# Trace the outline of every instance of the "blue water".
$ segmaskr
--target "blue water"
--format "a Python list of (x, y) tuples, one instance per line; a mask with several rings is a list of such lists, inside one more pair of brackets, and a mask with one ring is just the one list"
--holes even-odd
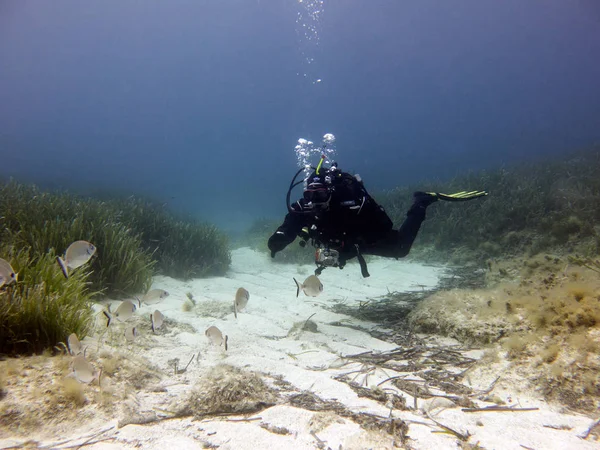
[(232, 230), (241, 229), (260, 216), (284, 217), (284, 196), (297, 164), (294, 148), (299, 137), (319, 142), (324, 133), (335, 133), (340, 168), (360, 173), (371, 191), (432, 178), (446, 178), (470, 170), (563, 152), (600, 142), (600, 3), (594, 0), (471, 0), (467, 1), (315, 0), (197, 0), (160, 2), (0, 0), (0, 176), (88, 193), (107, 190), (128, 194), (147, 194), (169, 203), (175, 210), (184, 211)]

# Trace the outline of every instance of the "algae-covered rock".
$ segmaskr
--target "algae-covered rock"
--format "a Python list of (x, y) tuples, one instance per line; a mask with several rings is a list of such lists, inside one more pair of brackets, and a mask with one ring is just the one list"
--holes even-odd
[(224, 414), (241, 414), (259, 411), (274, 404), (278, 398), (275, 390), (266, 384), (262, 377), (256, 372), (242, 370), (233, 366), (222, 364), (213, 368), (199, 379), (184, 408), (186, 414), (191, 414), (197, 417)]
[(468, 344), (481, 344), (494, 342), (513, 330), (514, 326), (508, 315), (512, 314), (510, 301), (500, 292), (492, 292), (484, 290), (453, 290), (438, 292), (422, 301), (408, 316), (410, 326), (417, 332), (438, 334), (451, 337)]

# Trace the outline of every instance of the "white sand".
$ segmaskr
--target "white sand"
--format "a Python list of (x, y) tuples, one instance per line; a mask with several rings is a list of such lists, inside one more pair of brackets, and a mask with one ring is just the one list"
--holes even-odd
[[(373, 400), (359, 397), (347, 384), (334, 380), (334, 376), (361, 368), (356, 364), (334, 368), (340, 361), (339, 357), (373, 350), (386, 351), (394, 349), (396, 345), (375, 339), (366, 333), (346, 327), (327, 325), (332, 322), (350, 319), (351, 324), (370, 328), (376, 325), (328, 311), (322, 307), (341, 299), (352, 304), (395, 291), (415, 290), (435, 286), (444, 269), (399, 261), (373, 258), (369, 264), (370, 278), (362, 279), (358, 265), (350, 264), (343, 270), (328, 268), (321, 276), (325, 291), (317, 298), (297, 297), (293, 277), (302, 282), (315, 267), (276, 264), (267, 256), (246, 248), (233, 251), (231, 268), (227, 276), (181, 282), (165, 277), (156, 277), (153, 287), (166, 289), (171, 295), (157, 305), (143, 306), (135, 313), (145, 317), (158, 308), (168, 319), (165, 331), (154, 337), (149, 329), (140, 326), (141, 337), (156, 343), (142, 354), (165, 373), (162, 383), (167, 392), (137, 392), (131, 403), (141, 411), (163, 411), (187, 396), (197, 379), (211, 367), (223, 363), (250, 370), (282, 376), (298, 390), (309, 390), (325, 400), (337, 400), (355, 412), (365, 412), (389, 418), (391, 409)], [(113, 439), (85, 447), (97, 449), (138, 448), (150, 449), (201, 448), (208, 442), (223, 449), (311, 449), (321, 447), (334, 449), (393, 448), (392, 436), (382, 432), (367, 431), (352, 421), (329, 412), (314, 412), (285, 405), (278, 405), (250, 416), (260, 420), (241, 422), (218, 417), (194, 422), (191, 418), (167, 420), (147, 425), (129, 425), (106, 432)], [(539, 407), (538, 411), (465, 413), (459, 407), (429, 411), (435, 420), (460, 432), (471, 435), (468, 442), (489, 449), (551, 449), (598, 448), (598, 444), (578, 437), (592, 423), (588, 417), (559, 413), (558, 409), (520, 391), (511, 392), (505, 385), (493, 392), (512, 404), (522, 407)], [(458, 438), (449, 434), (431, 433), (441, 429), (421, 411), (392, 410), (392, 417), (408, 422), (409, 447), (418, 449), (457, 448)], [(204, 332), (210, 325), (217, 325), (229, 338), (229, 351), (209, 344)], [(231, 308), (237, 287), (244, 287), (251, 293), (247, 309), (235, 319)], [(355, 381), (371, 387), (396, 373), (376, 370), (366, 379), (362, 374)], [(319, 326), (317, 334), (306, 331), (287, 336), (294, 323), (306, 321), (313, 313), (312, 320)], [(487, 388), (498, 374), (479, 370), (477, 379), (471, 379), (475, 390)], [(184, 366), (193, 354), (199, 355), (184, 374), (174, 375), (167, 361), (177, 357)], [(186, 292), (193, 292), (198, 307), (189, 313), (182, 310)], [(102, 425), (90, 425), (89, 434), (115, 425), (121, 416)], [(286, 427), (291, 434), (275, 434), (260, 426)], [(173, 322), (190, 324), (189, 331), (183, 331)], [(407, 399), (407, 405), (413, 406), (413, 398), (397, 391)], [(203, 316), (201, 312), (211, 310), (214, 317)], [(468, 355), (478, 357), (482, 352), (473, 351)], [(571, 428), (560, 431), (546, 426)], [(137, 351), (134, 345), (121, 351)], [(0, 439), (0, 446), (9, 444)], [(430, 403), (422, 402), (421, 409)], [(481, 406), (491, 405), (478, 401)]]

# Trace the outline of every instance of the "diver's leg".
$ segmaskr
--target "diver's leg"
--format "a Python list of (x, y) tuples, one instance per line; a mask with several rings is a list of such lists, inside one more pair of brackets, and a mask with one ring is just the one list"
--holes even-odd
[(396, 242), (393, 248), (393, 257), (399, 258), (407, 256), (420, 229), (422, 223), (425, 219), (426, 206), (416, 203), (408, 210), (406, 218), (399, 229), (397, 231)]
[(362, 253), (369, 254), (380, 256), (399, 258), (407, 256), (418, 233), (422, 223), (425, 219), (427, 206), (437, 200), (431, 196), (427, 196), (415, 195), (415, 201), (407, 213), (406, 218), (398, 230), (391, 230), (381, 239), (372, 245), (362, 248)]

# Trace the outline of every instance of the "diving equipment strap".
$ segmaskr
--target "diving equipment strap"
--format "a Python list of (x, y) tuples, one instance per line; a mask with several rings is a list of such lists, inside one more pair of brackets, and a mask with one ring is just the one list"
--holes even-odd
[(361, 252), (360, 251), (358, 244), (354, 244), (355, 246), (357, 257), (360, 267), (362, 276), (365, 278), (369, 277), (370, 275), (367, 269), (367, 265), (365, 260)]
[(447, 194), (431, 192), (426, 193), (436, 197), (440, 200), (455, 202), (472, 200), (480, 197), (487, 196), (489, 192), (483, 191), (463, 191), (452, 194)]

